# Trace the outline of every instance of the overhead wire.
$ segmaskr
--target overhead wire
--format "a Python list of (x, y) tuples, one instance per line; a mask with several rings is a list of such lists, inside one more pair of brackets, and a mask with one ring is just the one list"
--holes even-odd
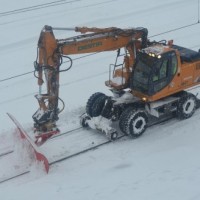
[(65, 4), (70, 3), (81, 1), (83, 0), (69, 0), (71, 1), (63, 0), (57, 0), (59, 1), (54, 1), (50, 2), (37, 5), (33, 6), (26, 7), (22, 8), (9, 11), (1, 12), (0, 13), (0, 17), (2, 17), (10, 15), (19, 14), (25, 12), (34, 11), (32, 10), (37, 10), (49, 7)]
[[(195, 23), (194, 23), (184, 26), (169, 30), (170, 31), (166, 31), (161, 33), (159, 33), (148, 37), (150, 38), (154, 37), (168, 33), (178, 30), (192, 26), (199, 24), (199, 22)], [(10, 77), (0, 80), (0, 82), (6, 81), (12, 79), (23, 76), (33, 73), (35, 71), (30, 71), (25, 73), (24, 73), (14, 76)], [(95, 52), (90, 54), (85, 55), (72, 59), (72, 62), (73, 61), (81, 59), (87, 57), (100, 53), (102, 52)], [(31, 93), (31, 94), (24, 95), (23, 97), (33, 95), (35, 93)], [(20, 97), (10, 100), (11, 101), (16, 100), (22, 98), (22, 97)], [(3, 102), (0, 102), (0, 104), (3, 104), (9, 102), (7, 101)], [(71, 62), (71, 61), (70, 61), (65, 61), (62, 63)], [(105, 74), (106, 73), (108, 72), (103, 72), (101, 75)], [(89, 78), (93, 78), (94, 76), (94, 75), (91, 77), (87, 77)], [(67, 84), (63, 84), (63, 86), (65, 85), (69, 85), (69, 83)], [(196, 47), (197, 47), (197, 45), (193, 46)], [(80, 81), (83, 79), (78, 80)], [(96, 75), (99, 76), (99, 75), (100, 74)], [(192, 48), (194, 47), (189, 47)]]
[[(200, 23), (198, 22), (194, 23), (191, 23), (191, 24), (176, 28), (163, 32), (147, 37), (150, 38), (166, 34), (172, 32), (186, 28), (197, 25), (198, 24)], [(33, 73), (34, 73), (34, 70), (27, 72), (13, 76), (6, 78), (0, 80), (0, 82), (4, 82), (9, 80), (23, 76)], [(72, 59), (70, 62), (73, 61), (81, 59), (87, 57), (97, 54), (102, 53), (100, 52), (93, 52), (95, 53), (88, 54)], [(64, 61), (63, 63), (69, 62), (70, 61)]]
[[(6, 16), (20, 14), (26, 12), (37, 10), (44, 9), (44, 8), (53, 7), (65, 4), (77, 2), (82, 1), (84, 0), (73, 0), (65, 2), (67, 0), (59, 0), (61, 1), (56, 1), (43, 4), (27, 7), (19, 9), (12, 10), (10, 11), (0, 12), (0, 17), (4, 17)], [(84, 6), (85, 7), (89, 7), (95, 5), (99, 5), (112, 2), (113, 1), (118, 1), (116, 0), (109, 0), (107, 1), (98, 3), (90, 5)]]
[(160, 33), (150, 36), (149, 38), (158, 36), (172, 32), (186, 28), (192, 26), (196, 25), (200, 22), (198, 21), (199, 22), (192, 23), (188, 25), (183, 26), (178, 28), (173, 29)]

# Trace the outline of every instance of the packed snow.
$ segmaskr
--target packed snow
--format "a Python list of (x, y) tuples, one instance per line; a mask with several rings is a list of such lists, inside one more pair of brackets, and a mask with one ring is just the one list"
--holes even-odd
[[(200, 110), (196, 111), (193, 117), (187, 120), (172, 119), (161, 124), (149, 127), (142, 137), (134, 140), (126, 137), (94, 150), (59, 163), (52, 165), (47, 176), (44, 171), (41, 163), (33, 162), (33, 153), (26, 142), (21, 142), (14, 125), (5, 113), (12, 113), (21, 123), (27, 132), (31, 132), (33, 124), (32, 116), (39, 106), (34, 96), (38, 91), (37, 81), (33, 75), (33, 62), (35, 61), (37, 44), (40, 32), (44, 25), (49, 25), (53, 27), (74, 27), (78, 26), (99, 27), (117, 27), (121, 28), (140, 27), (146, 27), (149, 31), (149, 36), (151, 40), (173, 39), (175, 44), (196, 50), (200, 49), (200, 28), (198, 12), (198, 0), (170, 0), (166, 1), (152, 0), (133, 1), (129, 0), (72, 0), (64, 1), (37, 0), (31, 1), (21, 0), (11, 3), (10, 1), (0, 0), (1, 4), (0, 19), (0, 27), (1, 31), (0, 46), (1, 69), (0, 78), (0, 154), (11, 150), (15, 152), (0, 158), (0, 180), (18, 171), (30, 170), (30, 173), (4, 183), (0, 184), (0, 199), (5, 200), (56, 200), (100, 200), (104, 199), (115, 200), (121, 199), (154, 200), (200, 200), (200, 144)], [(116, 52), (105, 52), (79, 58), (83, 55), (71, 56), (74, 60), (72, 69), (60, 76), (60, 97), (64, 100), (66, 107), (59, 120), (58, 125), (62, 132), (79, 127), (79, 117), (84, 111), (87, 100), (94, 92), (102, 92), (110, 96), (111, 94), (104, 82), (109, 79), (109, 65), (115, 61)], [(48, 158), (52, 162), (56, 159), (75, 153), (80, 150), (108, 140), (96, 130), (86, 130), (74, 132), (51, 141), (39, 148)], [(66, 38), (76, 35), (74, 31), (55, 31), (56, 38)], [(31, 11), (23, 12), (26, 7), (32, 7)], [(15, 78), (8, 78), (25, 73), (28, 74)]]

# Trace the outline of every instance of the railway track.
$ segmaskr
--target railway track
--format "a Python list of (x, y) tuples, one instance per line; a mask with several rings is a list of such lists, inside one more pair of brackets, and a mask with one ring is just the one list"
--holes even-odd
[[(53, 140), (58, 137), (61, 137), (68, 134), (72, 132), (76, 132), (75, 131), (83, 129), (83, 127), (79, 127), (75, 128), (71, 130), (64, 132), (54, 136), (48, 140)], [(8, 155), (12, 153), (14, 153), (14, 149), (10, 149), (6, 151), (0, 153), (0, 158)]]
[(8, 155), (14, 152), (14, 150), (10, 150), (6, 151), (2, 153), (0, 153), (0, 158)]
[[(99, 147), (104, 146), (112, 142), (113, 141), (111, 141), (107, 139), (106, 141), (102, 141), (102, 142), (84, 149), (80, 151), (64, 156), (58, 157), (59, 158), (52, 160), (53, 161), (49, 162), (49, 166), (51, 166), (57, 163), (59, 163), (63, 161), (65, 161), (76, 156), (83, 154), (87, 152), (92, 151), (99, 148)], [(30, 173), (32, 171), (28, 170), (24, 170), (6, 177), (5, 177), (1, 179), (0, 177), (0, 184), (4, 183), (17, 178), (21, 177)], [(49, 142), (55, 139), (60, 137), (67, 136), (67, 134), (75, 132), (80, 133), (78, 132), (82, 133), (81, 132), (86, 129), (82, 127), (78, 127), (71, 130), (65, 132), (58, 135), (56, 135), (49, 139)], [(171, 117), (168, 117), (160, 121), (156, 122), (152, 122), (149, 126), (149, 127), (154, 125), (157, 124), (162, 124), (171, 119), (172, 119), (172, 115)], [(10, 154), (14, 153), (14, 150), (9, 150), (6, 152), (0, 153), (0, 158), (6, 156), (10, 155)], [(121, 135), (114, 141), (116, 142), (125, 137), (129, 138), (129, 137), (125, 135)]]
[[(96, 149), (99, 147), (103, 146), (112, 142), (113, 141), (108, 140), (106, 141), (101, 143), (93, 146), (91, 147), (85, 148), (85, 149), (70, 155), (64, 156), (54, 160), (55, 161), (52, 161), (48, 164), (51, 166), (55, 164), (66, 160), (74, 157), (85, 153)], [(17, 173), (16, 173), (5, 178), (0, 179), (0, 184), (1, 184), (14, 179), (17, 178), (18, 178), (30, 173), (32, 171), (28, 170), (24, 170), (24, 171)], [(76, 128), (56, 136), (50, 139), (52, 140), (56, 138), (61, 137), (70, 133), (77, 131), (81, 132), (83, 128), (81, 127), (77, 127), (79, 128)], [(10, 151), (0, 154), (1, 157), (6, 156), (14, 152), (14, 150), (10, 150)], [(123, 135), (119, 137), (116, 139), (118, 140), (125, 136), (126, 135)]]

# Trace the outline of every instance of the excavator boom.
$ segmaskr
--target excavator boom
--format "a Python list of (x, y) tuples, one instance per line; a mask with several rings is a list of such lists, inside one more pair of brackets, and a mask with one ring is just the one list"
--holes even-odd
[[(114, 27), (106, 28), (90, 28), (86, 27), (64, 28), (54, 28), (50, 26), (45, 26), (42, 30), (38, 42), (38, 55), (34, 65), (35, 67), (35, 75), (38, 79), (39, 93), (35, 96), (39, 104), (39, 108), (33, 116), (34, 126), (37, 132), (41, 133), (56, 130), (56, 122), (58, 119), (58, 114), (62, 111), (58, 107), (58, 101), (60, 100), (64, 103), (59, 97), (59, 73), (67, 70), (72, 66), (72, 61), (69, 55), (78, 54), (97, 52), (110, 51), (116, 50), (121, 48), (125, 48), (129, 55), (126, 55), (124, 59), (125, 63), (126, 75), (124, 75), (126, 80), (124, 85), (119, 86), (123, 88), (127, 86), (127, 82), (135, 59), (136, 51), (147, 46), (147, 36), (148, 32), (146, 28), (138, 28), (122, 29)], [(57, 30), (65, 30), (78, 32), (82, 34), (79, 35), (62, 39), (56, 39), (54, 33)], [(71, 64), (68, 69), (61, 69), (62, 61), (63, 57), (68, 58)], [(106, 85), (115, 89), (119, 89), (119, 87), (109, 81)], [(46, 93), (42, 95), (42, 84), (46, 81)], [(116, 76), (123, 76), (123, 69), (116, 72)], [(45, 81), (43, 77), (45, 73)]]

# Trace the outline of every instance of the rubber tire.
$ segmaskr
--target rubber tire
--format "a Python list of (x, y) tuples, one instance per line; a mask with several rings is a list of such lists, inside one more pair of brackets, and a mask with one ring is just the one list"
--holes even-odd
[(84, 114), (80, 117), (80, 125), (85, 128), (86, 127), (88, 127), (88, 123), (85, 122), (88, 120), (90, 120), (90, 118), (86, 113)]
[(128, 121), (126, 131), (129, 131), (126, 133), (130, 135), (134, 138), (140, 137), (145, 131), (147, 127), (148, 119), (148, 117), (145, 111), (143, 110), (132, 110), (128, 115)]
[(191, 117), (194, 113), (196, 109), (197, 103), (196, 98), (193, 94), (185, 92), (178, 102), (177, 109), (177, 117), (180, 119), (186, 119)]
[(86, 104), (86, 112), (90, 117), (94, 117), (92, 115), (92, 110), (94, 103), (99, 97), (104, 96), (105, 96), (105, 94), (98, 92), (96, 93), (95, 93), (92, 95), (91, 96), (88, 100)]
[(118, 133), (117, 132), (113, 132), (112, 134), (111, 132), (110, 139), (112, 141), (113, 141), (117, 139), (118, 137)]
[(133, 107), (129, 107), (125, 109), (122, 113), (119, 119), (119, 127), (122, 133), (127, 134), (128, 132), (127, 127), (128, 123), (129, 113), (133, 111), (134, 109)]
[[(109, 119), (112, 119), (113, 113), (113, 103), (110, 97), (106, 96), (106, 98), (104, 102), (104, 105), (102, 109), (103, 109), (101, 113), (102, 117)], [(105, 103), (106, 101), (106, 105)]]
[(108, 97), (104, 95), (105, 96), (101, 96), (96, 99), (93, 103), (91, 111), (91, 117), (96, 117), (100, 116), (102, 111), (105, 104), (105, 102)]

